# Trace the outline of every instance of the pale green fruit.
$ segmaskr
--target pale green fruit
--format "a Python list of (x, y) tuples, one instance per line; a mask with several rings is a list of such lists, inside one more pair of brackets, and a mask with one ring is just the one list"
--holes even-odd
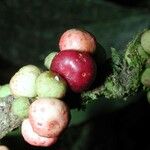
[(148, 53), (146, 53), (141, 45), (139, 45), (138, 48), (138, 52), (141, 57), (141, 59), (145, 62), (149, 57)]
[(29, 110), (30, 104), (29, 99), (25, 97), (19, 97), (15, 99), (14, 100), (12, 103), (11, 110), (13, 113), (14, 114), (18, 116), (19, 118), (23, 119), (28, 117)]
[(65, 95), (67, 87), (67, 85), (65, 81), (66, 80), (64, 80), (59, 76), (57, 75), (59, 74), (54, 73), (51, 71), (48, 71), (41, 73), (39, 77), (37, 78), (36, 83), (36, 91), (38, 96), (41, 97), (45, 97), (49, 98), (47, 97), (56, 98), (61, 98)]
[(2, 85), (0, 88), (0, 98), (2, 98), (8, 96), (12, 94), (10, 89), (9, 84), (4, 84), (6, 85)]
[(33, 97), (37, 96), (36, 95), (36, 88), (35, 90), (36, 85), (34, 84), (36, 84), (36, 80), (38, 76), (39, 76), (41, 72), (40, 69), (39, 70), (36, 66), (30, 65), (28, 65), (23, 67), (11, 78), (10, 83), (10, 88), (13, 95), (16, 96)]
[(44, 62), (44, 66), (48, 69), (50, 68), (51, 64), (51, 63), (53, 59), (57, 53), (58, 52), (52, 52), (45, 58)]
[(141, 81), (144, 86), (146, 87), (150, 87), (150, 68), (146, 68), (143, 73), (141, 77)]
[(141, 44), (145, 51), (149, 54), (150, 54), (150, 30), (148, 30), (144, 32), (141, 37)]
[(42, 72), (41, 71), (37, 66), (33, 65), (25, 65), (27, 66), (22, 66), (24, 67), (20, 68), (18, 72), (24, 73), (28, 73), (26, 72), (31, 73), (38, 75)]
[(147, 92), (147, 98), (149, 104), (150, 102), (150, 91)]
[(0, 150), (9, 150), (9, 148), (4, 145), (0, 145)]

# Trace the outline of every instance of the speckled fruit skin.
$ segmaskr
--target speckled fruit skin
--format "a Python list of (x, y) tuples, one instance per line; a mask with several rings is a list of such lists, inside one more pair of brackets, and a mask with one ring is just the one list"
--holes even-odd
[(36, 100), (31, 104), (29, 112), (29, 119), (33, 128), (34, 132), (41, 136), (48, 137), (50, 138), (59, 136), (64, 130), (67, 126), (69, 122), (70, 118), (70, 112), (68, 106), (62, 101), (57, 99), (51, 98), (40, 98)]
[(95, 62), (92, 57), (88, 54), (86, 53), (82, 53), (78, 51), (74, 50), (63, 50), (65, 51), (60, 51), (55, 57), (52, 62), (50, 70), (51, 70), (61, 75), (68, 83), (68, 84), (72, 91), (79, 93), (86, 90), (90, 87), (94, 80), (96, 75), (96, 66)]
[(52, 145), (57, 142), (58, 137), (51, 138), (43, 137), (39, 135), (35, 132), (34, 132), (30, 122), (29, 119), (25, 119), (22, 123), (21, 128), (21, 132), (23, 137), (25, 141), (31, 145), (36, 146), (47, 147)]
[(84, 30), (78, 29), (72, 28), (74, 29), (70, 29), (64, 32), (60, 38), (59, 42), (59, 46), (60, 50), (68, 50), (73, 49), (77, 50), (81, 52), (86, 52), (92, 54), (95, 52), (96, 46), (96, 40), (94, 36), (88, 32)]

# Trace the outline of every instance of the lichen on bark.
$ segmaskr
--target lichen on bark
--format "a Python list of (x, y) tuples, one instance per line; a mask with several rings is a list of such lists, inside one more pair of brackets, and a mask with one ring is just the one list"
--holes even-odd
[(8, 97), (0, 98), (0, 139), (1, 139), (5, 136), (10, 132), (16, 128), (19, 127), (22, 121), (20, 118), (13, 114), (13, 112), (11, 112), (11, 105), (14, 98), (12, 97), (14, 96), (6, 96)]
[(112, 51), (111, 60), (112, 58), (111, 65), (112, 69), (112, 73), (107, 77), (104, 83), (95, 89), (91, 90), (92, 91), (87, 91), (81, 94), (81, 96), (83, 100), (83, 104), (91, 103), (92, 102), (96, 100), (101, 96), (104, 96), (109, 99), (118, 99), (127, 100), (128, 97), (134, 95), (139, 89), (141, 85), (140, 79), (143, 67), (145, 66), (145, 62), (147, 58), (148, 58), (146, 52), (145, 54), (141, 46), (141, 36), (143, 32), (138, 34), (137, 35), (137, 36), (128, 44), (126, 49), (125, 49), (123, 54), (113, 48), (111, 49)]

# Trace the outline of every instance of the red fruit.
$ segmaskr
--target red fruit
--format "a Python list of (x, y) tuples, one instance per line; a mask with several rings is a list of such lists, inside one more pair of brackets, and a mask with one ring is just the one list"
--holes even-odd
[(66, 80), (68, 83), (68, 84), (72, 90), (73, 91), (79, 93), (77, 92), (81, 92), (87, 90), (93, 82), (95, 78), (96, 72), (96, 66), (95, 62), (92, 57), (88, 54), (86, 53), (82, 53), (78, 51), (74, 50), (63, 50), (65, 51), (60, 51), (55, 57), (52, 62), (51, 67), (50, 69), (55, 72), (56, 72), (66, 79)]
[(81, 52), (94, 53), (96, 48), (96, 41), (94, 36), (88, 32), (84, 30), (76, 29), (71, 29), (64, 32), (59, 41), (59, 46), (60, 50), (68, 50), (72, 49), (77, 50)]

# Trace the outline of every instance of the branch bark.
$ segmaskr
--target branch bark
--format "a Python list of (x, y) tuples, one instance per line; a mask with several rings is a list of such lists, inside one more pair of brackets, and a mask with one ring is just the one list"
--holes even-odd
[(3, 137), (14, 129), (20, 126), (22, 121), (22, 120), (11, 112), (11, 105), (14, 98), (12, 97), (14, 96), (7, 96), (9, 97), (1, 98), (0, 99), (0, 139), (4, 138)]

